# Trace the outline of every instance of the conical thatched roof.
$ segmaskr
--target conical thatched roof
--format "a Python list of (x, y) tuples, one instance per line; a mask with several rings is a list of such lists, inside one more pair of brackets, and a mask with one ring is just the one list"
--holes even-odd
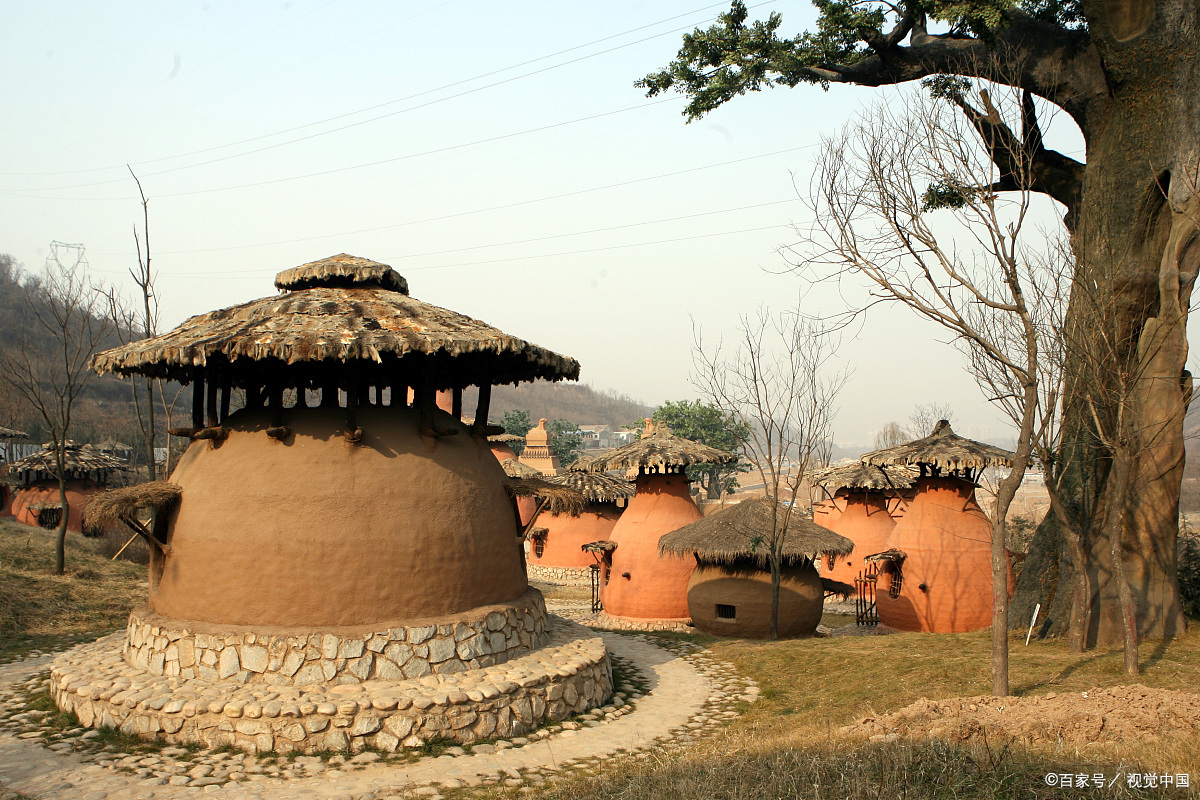
[(27, 438), (28, 434), (22, 431), (0, 427), (0, 439)]
[(673, 468), (685, 467), (692, 464), (709, 463), (726, 464), (735, 462), (738, 458), (735, 454), (675, 436), (666, 425), (656, 425), (649, 419), (645, 419), (646, 426), (641, 438), (610, 452), (589, 459), (581, 469), (591, 472), (596, 472), (641, 470), (649, 473), (669, 471)]
[(395, 365), (434, 356), (438, 358), (441, 388), (471, 386), (484, 380), (493, 384), (546, 379), (578, 379), (578, 362), (507, 334), (480, 321), (409, 297), (406, 282), (386, 265), (343, 254), (281, 272), (275, 282), (285, 293), (192, 317), (171, 332), (96, 354), (91, 365), (99, 373), (113, 372), (188, 380), (196, 367), (229, 361), (233, 368), (262, 373), (258, 362), (269, 361), (289, 365), (333, 360)]
[[(666, 555), (686, 555), (695, 553), (701, 560), (712, 563), (730, 563), (750, 559), (762, 567), (767, 566), (769, 541), (772, 531), (772, 500), (764, 497), (746, 500), (700, 519), (661, 537), (659, 541), (659, 553)], [(822, 554), (847, 555), (853, 550), (854, 542), (817, 524), (793, 510), (790, 516), (783, 544), (783, 554), (785, 562), (813, 559)], [(781, 522), (788, 509), (780, 504), (778, 518)]]
[(859, 457), (863, 463), (875, 465), (926, 465), (952, 471), (967, 469), (981, 469), (993, 466), (1011, 466), (1013, 453), (998, 447), (964, 438), (955, 434), (947, 420), (940, 420), (929, 436), (904, 444), (867, 453)]
[(515, 459), (508, 458), (501, 461), (500, 463), (506, 475), (512, 478), (539, 478), (543, 477), (540, 471)]
[[(64, 463), (68, 479), (86, 478), (90, 477), (101, 481), (112, 471), (124, 468), (125, 463), (86, 444), (81, 445), (69, 439), (65, 443)], [(27, 484), (56, 477), (56, 460), (53, 442), (43, 443), (43, 449), (11, 464), (9, 470)]]
[(832, 466), (810, 473), (810, 479), (813, 485), (821, 486), (831, 491), (843, 488), (862, 491), (885, 491), (891, 489), (905, 489), (911, 487), (917, 473), (911, 468), (899, 466), (874, 466), (859, 461), (848, 464)]
[(632, 481), (598, 473), (576, 472), (568, 472), (564, 474), (545, 478), (548, 482), (572, 487), (581, 493), (591, 503), (612, 503), (620, 499), (628, 499), (635, 495), (635, 487)]

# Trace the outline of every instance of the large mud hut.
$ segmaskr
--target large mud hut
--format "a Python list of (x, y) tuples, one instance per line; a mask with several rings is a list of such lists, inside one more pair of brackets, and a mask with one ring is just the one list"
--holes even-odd
[[(814, 505), (814, 522), (847, 538), (855, 544), (853, 553), (840, 554), (828, 553), (820, 560), (819, 569), (823, 577), (852, 585), (866, 567), (863, 558), (888, 550), (888, 539), (897, 522), (888, 508), (896, 496), (912, 487), (915, 471), (905, 467), (868, 465), (861, 462), (854, 462), (849, 464), (833, 466), (814, 472), (810, 477), (811, 484), (824, 493), (825, 497)], [(836, 506), (837, 513), (818, 513), (818, 507)]]

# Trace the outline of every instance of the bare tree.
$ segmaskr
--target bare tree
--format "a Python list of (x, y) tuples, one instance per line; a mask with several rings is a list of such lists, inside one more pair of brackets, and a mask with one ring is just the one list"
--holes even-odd
[(113, 326), (106, 313), (104, 294), (89, 282), (84, 247), (52, 242), (44, 273), (37, 282), (28, 284), (27, 301), (21, 343), (16, 347), (0, 351), (0, 380), (6, 381), (39, 417), (49, 436), (54, 452), (62, 512), (57, 530), (56, 574), (65, 572), (65, 542), (68, 524), (65, 455), (75, 402), (93, 375), (90, 369), (91, 357), (111, 333)]
[(897, 422), (891, 421), (884, 426), (874, 435), (874, 445), (875, 449), (881, 449), (888, 448), (902, 444), (914, 438), (909, 431), (900, 426)]
[(938, 422), (943, 419), (953, 424), (955, 415), (951, 406), (945, 403), (929, 402), (916, 405), (909, 418), (909, 429), (914, 437), (928, 436)]
[(795, 311), (774, 316), (762, 309), (755, 315), (742, 318), (736, 346), (726, 351), (721, 343), (706, 351), (700, 332), (696, 331), (694, 383), (708, 403), (718, 408), (731, 423), (748, 432), (743, 448), (744, 456), (761, 478), (773, 510), (770, 534), (750, 544), (767, 550), (772, 589), (769, 638), (778, 639), (779, 596), (784, 544), (793, 515), (797, 513), (797, 497), (808, 473), (829, 463), (832, 445), (832, 422), (835, 401), (848, 377), (847, 370), (836, 370), (831, 363), (838, 343)]
[[(805, 241), (820, 253), (798, 267), (806, 272), (820, 270), (819, 278), (849, 273), (865, 279), (874, 299), (900, 303), (952, 333), (985, 388), (1002, 387), (988, 398), (1004, 407), (1017, 428), (1017, 445), (1010, 472), (998, 483), (991, 541), (992, 597), (992, 691), (1000, 697), (1009, 694), (1006, 516), (1033, 455), (1035, 429), (1040, 421), (1040, 390), (1046, 379), (1039, 351), (1046, 331), (1040, 323), (1039, 300), (1050, 295), (1043, 284), (1058, 277), (1040, 270), (1037, 255), (1045, 247), (1038, 232), (1026, 229), (1033, 201), (1033, 161), (1000, 134), (1004, 117), (987, 88), (978, 92), (979, 111), (968, 97), (972, 85), (959, 79), (927, 83), (931, 96), (916, 95), (898, 112), (884, 106), (825, 145), (816, 170), (816, 232)], [(1006, 97), (1028, 131), (1037, 124), (1026, 97)]]

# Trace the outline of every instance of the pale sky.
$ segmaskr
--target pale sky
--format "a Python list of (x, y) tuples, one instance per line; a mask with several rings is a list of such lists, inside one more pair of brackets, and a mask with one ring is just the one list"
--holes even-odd
[[(680, 2), (369, 2), (322, 0), (209, 2), (21, 3), (8, 7), (2, 32), (0, 187), (0, 249), (38, 271), (53, 240), (85, 244), (93, 275), (134, 290), (125, 270), (136, 261), (132, 229), (142, 216), (130, 163), (150, 197), (150, 233), (164, 332), (188, 316), (274, 293), (272, 278), (281, 270), (343, 251), (389, 264), (408, 279), (413, 296), (472, 316), (582, 362), (582, 381), (654, 404), (697, 396), (690, 382), (694, 319), (709, 339), (732, 334), (739, 317), (764, 305), (779, 312), (795, 305), (802, 287), (776, 249), (797, 241), (816, 145), (863, 108), (894, 90), (804, 87), (748, 95), (688, 126), (679, 96), (649, 100), (632, 83), (671, 60), (684, 30), (707, 25), (728, 3)], [(929, 400), (953, 404), (962, 434), (1006, 439), (1000, 416), (983, 400), (941, 332), (901, 309), (874, 310), (839, 353), (855, 372), (839, 400), (836, 440), (869, 444), (874, 430)], [(786, 36), (806, 28), (816, 15), (808, 2), (750, 3), (753, 15), (782, 11)], [(843, 311), (845, 297), (825, 290), (804, 295), (802, 309)]]

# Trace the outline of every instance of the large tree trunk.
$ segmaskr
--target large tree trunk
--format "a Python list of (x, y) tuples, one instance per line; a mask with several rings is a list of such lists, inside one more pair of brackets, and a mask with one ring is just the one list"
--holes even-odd
[[(1200, 259), (1196, 176), (1200, 158), (1200, 54), (1197, 5), (1189, 0), (1110, 0), (1094, 6), (1089, 25), (1104, 62), (1109, 94), (1091, 103), (1083, 127), (1087, 145), (1087, 162), (1098, 166), (1086, 169), (1078, 217), (1071, 221), (1078, 270), (1068, 326), (1072, 331), (1110, 331), (1115, 343), (1107, 373), (1092, 363), (1103, 348), (1070, 357), (1073, 382), (1069, 387), (1064, 422), (1067, 450), (1076, 454), (1063, 487), (1072, 514), (1081, 515), (1080, 530), (1098, 532), (1085, 542), (1092, 593), (1089, 643), (1103, 646), (1122, 642), (1121, 616), (1109, 542), (1094, 522), (1111, 500), (1112, 455), (1099, 444), (1086, 399), (1118, 398), (1116, 371), (1126, 370), (1139, 446), (1130, 466), (1130, 489), (1124, 531), (1125, 568), (1136, 606), (1138, 633), (1141, 639), (1177, 636), (1185, 630), (1176, 575), (1178, 509), (1184, 459), (1183, 420), (1192, 389), (1187, 368), (1186, 314)], [(1020, 582), (1017, 617), (1026, 618), (1036, 601), (1051, 610), (1053, 632), (1065, 632), (1074, 580), (1058, 526), (1049, 518), (1041, 527)]]

